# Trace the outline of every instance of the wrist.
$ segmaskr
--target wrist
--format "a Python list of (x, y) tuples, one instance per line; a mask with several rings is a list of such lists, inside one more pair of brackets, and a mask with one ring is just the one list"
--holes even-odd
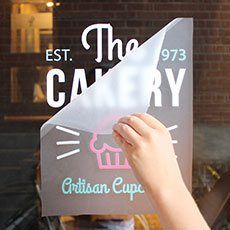
[[(161, 218), (162, 224), (163, 222), (167, 229), (186, 229), (190, 230), (197, 229), (203, 229), (208, 230), (209, 228), (198, 208), (190, 193), (186, 187), (185, 184), (181, 184), (181, 185), (172, 189), (165, 189), (159, 192), (153, 197), (156, 210), (158, 211)], [(175, 216), (179, 217), (181, 218), (175, 218)]]
[(174, 186), (176, 187), (161, 190), (156, 193), (156, 202), (158, 201), (162, 203), (164, 203), (177, 200), (182, 200), (189, 195), (190, 197), (190, 194), (187, 188), (184, 183), (181, 183), (181, 184)]
[(154, 188), (150, 186), (146, 185), (145, 189), (147, 193), (151, 196), (151, 198), (156, 204), (159, 203), (163, 203), (171, 201), (177, 199), (183, 199), (183, 197), (186, 197), (189, 193), (189, 192), (183, 181), (180, 181), (180, 182), (173, 184), (169, 186), (165, 186), (159, 185), (159, 187), (155, 186)]

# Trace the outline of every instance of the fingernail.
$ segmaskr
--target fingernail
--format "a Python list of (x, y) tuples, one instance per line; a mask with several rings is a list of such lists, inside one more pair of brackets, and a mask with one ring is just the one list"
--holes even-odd
[(126, 119), (130, 117), (130, 115), (126, 115), (128, 116), (125, 116), (119, 119), (118, 123), (121, 122), (125, 121)]
[(121, 117), (118, 121), (118, 123), (122, 121), (124, 118), (125, 117)]
[(134, 113), (131, 115), (136, 116), (137, 116), (141, 114), (142, 113)]

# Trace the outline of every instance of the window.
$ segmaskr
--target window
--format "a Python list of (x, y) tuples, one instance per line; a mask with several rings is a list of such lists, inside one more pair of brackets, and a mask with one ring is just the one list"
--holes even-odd
[(47, 1), (43, 0), (14, 0), (12, 4), (11, 13), (11, 53), (37, 53), (44, 52), (46, 48), (52, 49), (53, 45), (52, 39), (53, 29), (53, 22), (52, 3), (50, 6)]
[(53, 66), (36, 66), (34, 67), (12, 67), (11, 70), (11, 76), (10, 83), (11, 93), (10, 91), (11, 99), (11, 103), (38, 103), (45, 102), (46, 100), (46, 77), (45, 77), (47, 73), (52, 67)]

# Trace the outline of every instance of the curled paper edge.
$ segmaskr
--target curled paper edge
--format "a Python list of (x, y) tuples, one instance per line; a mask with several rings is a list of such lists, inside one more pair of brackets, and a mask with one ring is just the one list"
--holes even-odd
[[(150, 45), (153, 52), (156, 51), (154, 54), (154, 62), (151, 68), (154, 69), (157, 67), (159, 60), (161, 48), (163, 44), (166, 32), (169, 30), (182, 20), (184, 18), (176, 18), (168, 24), (158, 32), (133, 51), (127, 54), (122, 61), (121, 61), (105, 74), (96, 82), (88, 88), (80, 95), (75, 99), (68, 104), (41, 126), (41, 138), (48, 134), (51, 129), (56, 125), (60, 125), (62, 126), (80, 130), (93, 133), (95, 131), (95, 127), (92, 122), (97, 121), (104, 118), (99, 114), (99, 118), (94, 114), (95, 119), (93, 121), (87, 120), (91, 123), (84, 122), (81, 120), (86, 118), (87, 116), (88, 111), (79, 110), (79, 104), (82, 99), (88, 94), (93, 91), (98, 90), (98, 89), (102, 83), (109, 80), (111, 73), (118, 70), (125, 63), (140, 50), (147, 49), (146, 52), (148, 51), (148, 45)], [(148, 100), (142, 105), (134, 109), (129, 110), (125, 110), (117, 114), (117, 119), (122, 116), (128, 115), (132, 113), (139, 112), (147, 112), (150, 102), (151, 96), (148, 95)], [(73, 119), (69, 119), (68, 114), (70, 114), (74, 111), (79, 111)], [(111, 123), (110, 126), (105, 132), (104, 130), (102, 134), (107, 134), (111, 133)]]

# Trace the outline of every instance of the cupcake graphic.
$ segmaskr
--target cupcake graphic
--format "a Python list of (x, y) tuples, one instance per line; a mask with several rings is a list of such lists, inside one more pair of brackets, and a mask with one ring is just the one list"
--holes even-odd
[(118, 120), (116, 119), (118, 118), (113, 116), (103, 120), (103, 121), (98, 129), (94, 132), (91, 141), (90, 139), (89, 147), (92, 153), (94, 153), (96, 156), (98, 167), (100, 169), (129, 169), (131, 168), (121, 149), (115, 146), (115, 144), (112, 140), (112, 135), (103, 135), (99, 134), (102, 128), (103, 129), (104, 128), (112, 122)]

